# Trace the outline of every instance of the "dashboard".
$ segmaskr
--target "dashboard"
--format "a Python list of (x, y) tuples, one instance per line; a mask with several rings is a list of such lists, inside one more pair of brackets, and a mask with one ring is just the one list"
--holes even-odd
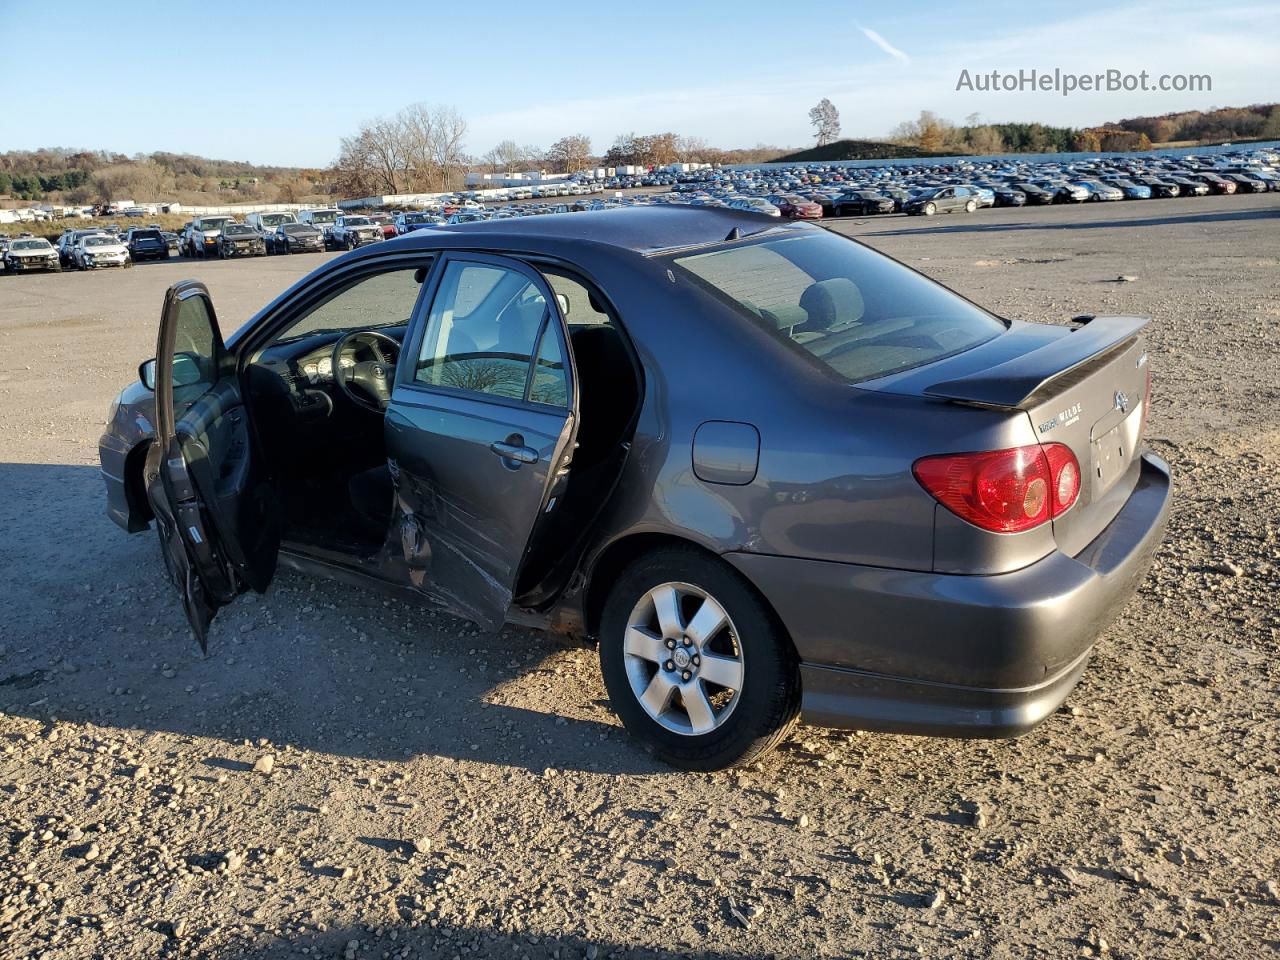
[[(327, 353), (319, 358), (306, 359), (300, 365), (300, 372), (311, 386), (334, 381), (332, 353)], [(356, 361), (354, 357), (345, 355), (340, 358), (340, 365), (344, 368), (354, 368)]]
[[(289, 397), (296, 414), (312, 417), (323, 411), (332, 412), (333, 402), (344, 392), (335, 384), (333, 352), (334, 346), (348, 331), (324, 331), (294, 340), (278, 341), (260, 352), (248, 366), (255, 393)], [(358, 340), (348, 346), (338, 363), (347, 371), (360, 362), (378, 359), (367, 340)], [(375, 331), (401, 343), (407, 325), (380, 327)], [(383, 341), (378, 342), (387, 363), (394, 364), (398, 360), (399, 348), (393, 349)]]

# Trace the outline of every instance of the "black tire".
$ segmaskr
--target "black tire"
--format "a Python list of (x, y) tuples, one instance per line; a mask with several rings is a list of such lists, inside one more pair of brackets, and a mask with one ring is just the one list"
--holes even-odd
[(977, 208), (977, 202), (971, 198), (965, 205), (965, 212), (971, 214), (975, 212)]
[(932, 202), (927, 202), (922, 209), (923, 215), (927, 217), (932, 216), (936, 213), (936, 205)]
[[(726, 563), (692, 548), (669, 547), (643, 555), (626, 568), (609, 593), (601, 620), (599, 652), (603, 677), (614, 709), (631, 735), (660, 759), (682, 769), (707, 771), (748, 764), (777, 747), (786, 738), (798, 719), (800, 702), (798, 660), (788, 636), (771, 609), (749, 583)], [(652, 588), (671, 582), (693, 585), (717, 601), (735, 627), (743, 665), (743, 686), (729, 716), (708, 733), (696, 735), (669, 730), (651, 717), (633, 691), (624, 653), (624, 641), (631, 612)]]

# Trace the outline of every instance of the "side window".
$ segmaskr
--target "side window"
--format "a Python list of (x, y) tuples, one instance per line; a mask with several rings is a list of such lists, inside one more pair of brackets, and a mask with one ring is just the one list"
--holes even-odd
[(561, 274), (546, 272), (544, 277), (554, 294), (571, 335), (576, 328), (591, 325), (606, 325), (612, 322), (609, 316), (587, 287), (577, 280)]
[(568, 395), (563, 356), (555, 329), (547, 322), (551, 316), (540, 288), (520, 272), (495, 265), (454, 261), (447, 266), (430, 312), (426, 333), (414, 375), (416, 381), (429, 386), (446, 387), (512, 399), (566, 406)]
[(534, 368), (533, 378), (529, 392), (530, 402), (561, 407), (569, 407), (568, 385), (560, 342), (553, 329), (549, 324), (543, 333)]
[(172, 375), (174, 410), (175, 419), (181, 418), (188, 408), (213, 387), (217, 378), (217, 342), (214, 335), (213, 322), (206, 297), (192, 294), (176, 304), (175, 336), (172, 363)]
[(278, 339), (293, 339), (322, 331), (348, 331), (406, 324), (411, 317), (422, 285), (416, 277), (417, 265), (362, 276), (333, 292), (327, 299), (294, 322)]

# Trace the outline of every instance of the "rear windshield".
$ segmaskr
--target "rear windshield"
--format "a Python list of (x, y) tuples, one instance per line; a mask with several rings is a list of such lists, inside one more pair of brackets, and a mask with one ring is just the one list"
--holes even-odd
[(135, 230), (132, 235), (134, 239), (153, 239), (158, 240), (162, 238), (159, 230), (147, 229), (145, 230)]
[(890, 259), (838, 235), (823, 231), (782, 237), (706, 252), (673, 257), (673, 263), (786, 345), (802, 351), (848, 382), (867, 380), (931, 362), (969, 349), (997, 336), (1006, 328), (1003, 322), (941, 286)]

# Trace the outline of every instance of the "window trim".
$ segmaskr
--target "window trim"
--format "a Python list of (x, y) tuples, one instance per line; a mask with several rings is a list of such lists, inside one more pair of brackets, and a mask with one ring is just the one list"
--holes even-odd
[[(446, 251), (440, 255), (424, 288), (425, 298), (420, 300), (402, 348), (392, 392), (392, 403), (401, 389), (545, 413), (552, 412), (576, 416), (578, 408), (577, 379), (563, 317), (553, 291), (540, 272), (521, 260), (482, 252), (462, 251)], [(526, 374), (524, 397), (519, 399), (460, 388), (428, 384), (416, 379), (414, 374), (431, 319), (431, 314), (448, 266), (455, 262), (470, 263), (506, 269), (524, 276), (538, 288), (549, 307), (535, 339)], [(553, 319), (568, 382), (568, 405), (563, 407), (531, 401), (528, 397), (543, 336), (551, 327)]]

